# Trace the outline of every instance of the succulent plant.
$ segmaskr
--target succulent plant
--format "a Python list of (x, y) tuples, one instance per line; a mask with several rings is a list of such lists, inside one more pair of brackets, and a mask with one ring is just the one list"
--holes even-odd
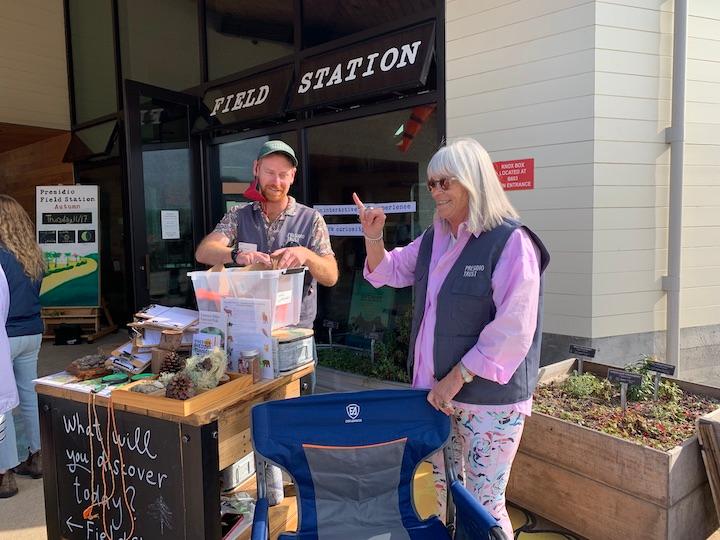
[(184, 372), (190, 377), (198, 389), (206, 390), (216, 387), (225, 373), (227, 365), (227, 354), (221, 349), (216, 347), (211, 353), (203, 356), (193, 356), (188, 358)]

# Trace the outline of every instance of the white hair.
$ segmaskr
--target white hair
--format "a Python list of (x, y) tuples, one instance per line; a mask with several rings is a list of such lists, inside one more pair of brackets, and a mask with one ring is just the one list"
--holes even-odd
[(454, 141), (438, 150), (431, 159), (427, 168), (428, 179), (435, 179), (445, 177), (455, 177), (469, 193), (468, 231), (475, 234), (490, 230), (501, 224), (505, 218), (518, 218), (519, 216), (507, 197), (501, 185), (488, 152), (475, 139), (463, 138)]

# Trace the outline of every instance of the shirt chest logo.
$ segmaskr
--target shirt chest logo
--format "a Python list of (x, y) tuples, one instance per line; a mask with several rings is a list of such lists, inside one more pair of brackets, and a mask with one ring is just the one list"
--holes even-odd
[(286, 236), (287, 240), (287, 242), (293, 242), (302, 243), (305, 237), (305, 234), (289, 232)]
[(463, 277), (468, 278), (472, 278), (477, 277), (477, 273), (485, 271), (485, 265), (466, 265), (464, 271)]

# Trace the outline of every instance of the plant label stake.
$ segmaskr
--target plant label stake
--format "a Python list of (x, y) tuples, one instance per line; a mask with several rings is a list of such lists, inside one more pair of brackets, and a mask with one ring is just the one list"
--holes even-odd
[(659, 387), (661, 379), (661, 374), (674, 375), (675, 371), (675, 366), (670, 364), (663, 363), (657, 362), (647, 362), (647, 366), (650, 371), (654, 372), (654, 400), (657, 401), (658, 399)]
[(339, 323), (335, 321), (324, 319), (323, 322), (323, 326), (328, 329), (329, 346), (330, 344), (331, 348), (333, 343), (332, 340), (332, 330), (334, 329), (338, 329), (339, 327)]
[(607, 379), (612, 382), (620, 383), (621, 387), (621, 404), (624, 414), (627, 409), (627, 390), (629, 384), (640, 385), (642, 381), (642, 376), (639, 374), (617, 369), (609, 369), (608, 372)]
[(575, 355), (578, 363), (578, 368), (577, 370), (579, 375), (583, 375), (583, 358), (594, 358), (596, 353), (596, 349), (590, 347), (586, 347), (572, 344), (569, 348), (569, 352), (571, 355)]

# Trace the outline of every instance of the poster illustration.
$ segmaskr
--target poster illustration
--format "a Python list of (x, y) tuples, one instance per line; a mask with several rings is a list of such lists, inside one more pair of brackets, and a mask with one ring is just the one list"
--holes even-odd
[(99, 294), (98, 203), (98, 186), (80, 185), (36, 186), (36, 208), (37, 212), (36, 225), (39, 245), (43, 252), (47, 267), (46, 274), (41, 286), (40, 300), (43, 307), (96, 307), (100, 305)]

